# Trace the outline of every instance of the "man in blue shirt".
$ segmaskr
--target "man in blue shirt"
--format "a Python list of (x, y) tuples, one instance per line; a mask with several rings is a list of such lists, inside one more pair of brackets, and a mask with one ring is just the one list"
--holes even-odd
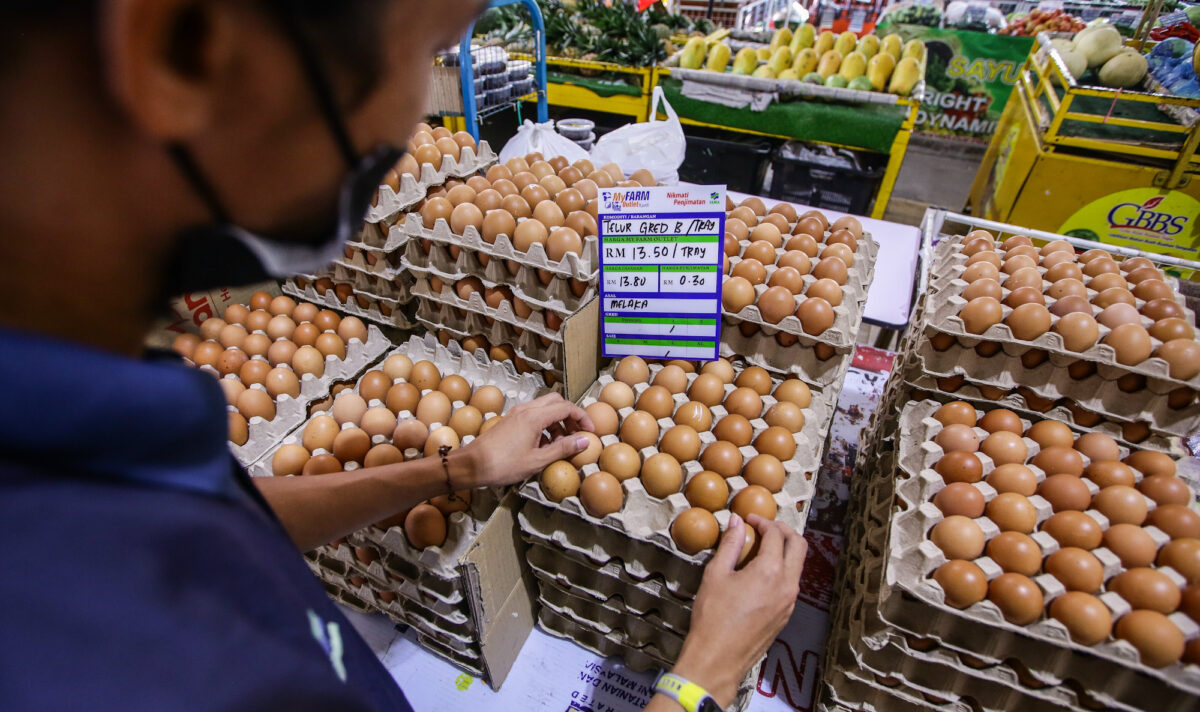
[[(371, 196), (422, 112), (432, 54), (453, 43), (485, 3), (471, 0), (0, 0), (0, 265), (0, 390), (8, 403), (0, 422), (0, 708), (7, 710), (409, 710), (405, 697), (313, 578), (298, 554), (448, 491), (518, 482), (587, 444), (575, 434), (593, 427), (583, 410), (555, 395), (519, 406), (491, 431), (449, 456), (326, 476), (250, 480), (227, 452), (224, 394), (209, 375), (142, 351), (142, 338), (169, 295), (307, 271), (330, 261), (362, 220)], [(794, 602), (804, 555), (804, 541), (785, 526), (752, 518), (761, 550), (750, 566), (734, 571), (747, 525), (735, 517), (708, 569), (676, 673), (707, 689), (717, 704), (728, 704), (742, 676), (786, 621)], [(658, 694), (649, 706), (657, 712), (679, 709), (671, 695)]]

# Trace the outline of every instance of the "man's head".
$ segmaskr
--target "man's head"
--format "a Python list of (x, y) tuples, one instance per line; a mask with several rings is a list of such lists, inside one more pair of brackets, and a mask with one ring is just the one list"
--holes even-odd
[(314, 226), (329, 223), (348, 164), (320, 108), (286, 19), (314, 49), (354, 148), (360, 155), (384, 143), (402, 147), (424, 108), (431, 58), (437, 50), (454, 44), (485, 4), (483, 0), (0, 0), (0, 158), (6, 166), (0, 190), (0, 228), (6, 234), (0, 257), (36, 268), (42, 256), (23, 249), (25, 240), (40, 239), (69, 256), (64, 277), (101, 274), (137, 292), (123, 266), (136, 266), (143, 281), (166, 259), (178, 231), (212, 222), (211, 210), (184, 177), (166, 148), (174, 143), (185, 148), (233, 223), (265, 236), (310, 235)]

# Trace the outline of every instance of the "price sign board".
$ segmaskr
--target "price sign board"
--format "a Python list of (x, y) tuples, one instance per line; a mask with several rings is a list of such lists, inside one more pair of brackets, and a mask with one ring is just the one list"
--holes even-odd
[(720, 345), (723, 250), (726, 190), (724, 186), (657, 187), (600, 189), (598, 212), (600, 248), (601, 338), (604, 357), (635, 355), (652, 358), (716, 360)]

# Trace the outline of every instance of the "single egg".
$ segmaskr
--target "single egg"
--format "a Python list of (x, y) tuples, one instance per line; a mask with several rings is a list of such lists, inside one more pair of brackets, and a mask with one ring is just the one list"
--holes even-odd
[(980, 444), (980, 450), (991, 458), (996, 465), (1019, 464), (1024, 462), (1028, 454), (1028, 449), (1020, 435), (1005, 430), (992, 433)]
[(1137, 649), (1142, 663), (1153, 668), (1162, 668), (1177, 662), (1183, 654), (1185, 646), (1184, 636), (1171, 620), (1161, 613), (1149, 610), (1133, 610), (1118, 620), (1115, 629), (1116, 637), (1128, 642)]
[(1050, 615), (1066, 627), (1072, 639), (1077, 643), (1084, 645), (1095, 645), (1107, 639), (1112, 629), (1112, 616), (1107, 606), (1096, 597), (1087, 593), (1076, 591), (1069, 591), (1054, 599), (1050, 606)]
[(1069, 590), (1094, 594), (1098, 593), (1103, 582), (1104, 574), (1103, 567), (1097, 558), (1088, 551), (1075, 547), (1064, 547), (1051, 554), (1045, 559), (1044, 566), (1046, 573), (1052, 575)]
[(1172, 538), (1200, 538), (1200, 513), (1186, 505), (1173, 504), (1159, 505), (1149, 513), (1145, 522), (1160, 529)]
[(980, 481), (983, 471), (982, 463), (973, 452), (959, 450), (947, 452), (935, 465), (935, 470), (943, 479), (947, 483), (959, 482), (968, 484)]
[(446, 518), (444, 514), (431, 504), (424, 503), (416, 505), (407, 515), (404, 522), (404, 531), (410, 545), (417, 549), (440, 546), (445, 543), (447, 532)]
[(777, 493), (782, 490), (786, 476), (786, 472), (780, 460), (772, 455), (763, 453), (753, 457), (745, 464), (742, 474), (747, 483), (761, 485), (773, 493)]
[(603, 449), (598, 461), (600, 469), (611, 474), (618, 480), (623, 481), (638, 475), (642, 466), (642, 462), (638, 453), (630, 444), (619, 442), (607, 446)]
[(711, 412), (705, 404), (692, 400), (682, 405), (676, 410), (673, 420), (678, 425), (686, 425), (699, 432), (708, 431), (712, 425), (712, 417)]
[(1031, 464), (1038, 467), (1048, 474), (1059, 474), (1063, 473), (1072, 475), (1078, 478), (1083, 475), (1083, 461), (1081, 455), (1070, 447), (1058, 446), (1045, 447), (1031, 460)]
[(1056, 540), (1061, 547), (1074, 547), (1086, 550), (1094, 549), (1101, 545), (1102, 539), (1102, 533), (1100, 525), (1089, 515), (1083, 512), (1074, 510), (1064, 510), (1054, 514), (1041, 524), (1041, 530)]
[(705, 509), (694, 507), (686, 510), (676, 517), (670, 528), (672, 538), (681, 551), (687, 554), (694, 555), (700, 552), (711, 548), (716, 545), (720, 532), (719, 525), (712, 513)]
[(619, 424), (619, 417), (615, 410), (612, 406), (604, 402), (598, 401), (588, 405), (585, 409), (595, 428), (595, 433), (601, 437), (616, 434)]
[(708, 445), (701, 454), (700, 463), (706, 469), (717, 473), (727, 478), (736, 476), (741, 473), (743, 462), (743, 457), (737, 446), (731, 442), (719, 440)]
[(687, 483), (684, 494), (690, 505), (714, 512), (724, 509), (729, 497), (729, 488), (724, 478), (717, 474), (709, 471), (703, 471), (693, 476)]
[(958, 515), (972, 519), (980, 516), (984, 513), (985, 501), (983, 495), (978, 489), (964, 482), (954, 482), (939, 490), (933, 499), (934, 505), (938, 507), (945, 516)]
[(696, 430), (687, 425), (676, 425), (665, 431), (660, 444), (660, 449), (680, 462), (688, 462), (698, 458), (702, 445), (701, 440)]
[(417, 419), (429, 426), (436, 424), (446, 424), (451, 414), (452, 404), (448, 396), (440, 391), (432, 391), (422, 396), (418, 403), (414, 413)]
[(986, 553), (1002, 570), (1031, 577), (1037, 575), (1042, 566), (1042, 550), (1033, 538), (1023, 533), (1012, 531), (1003, 531), (987, 542)]
[(988, 599), (999, 608), (1007, 621), (1017, 625), (1027, 625), (1039, 619), (1042, 613), (1044, 602), (1040, 588), (1028, 577), (1018, 573), (1009, 572), (1000, 575), (988, 584)]
[(930, 540), (941, 549), (948, 559), (974, 559), (981, 555), (984, 549), (985, 539), (983, 532), (973, 520), (961, 515), (951, 515), (934, 525), (929, 536)]
[(647, 493), (654, 497), (663, 498), (679, 491), (683, 481), (683, 472), (679, 461), (667, 453), (660, 452), (648, 457), (642, 465), (640, 478)]
[(589, 514), (594, 517), (600, 518), (620, 510), (624, 501), (624, 495), (619, 480), (607, 471), (598, 471), (587, 476), (579, 487), (579, 495), (581, 503)]
[(398, 414), (403, 412), (414, 413), (421, 398), (419, 390), (412, 383), (402, 382), (394, 385), (388, 390), (384, 400), (386, 406), (392, 411)]
[(774, 520), (777, 514), (778, 506), (770, 492), (764, 487), (757, 485), (749, 485), (736, 494), (730, 504), (730, 511), (745, 520), (752, 514), (756, 514), (768, 520)]
[(408, 418), (399, 421), (392, 433), (392, 441), (395, 446), (402, 451), (409, 449), (415, 449), (423, 451), (429, 435), (429, 427), (424, 423), (416, 419)]
[(1038, 494), (1050, 503), (1055, 513), (1067, 510), (1083, 511), (1090, 507), (1091, 501), (1091, 493), (1087, 486), (1078, 476), (1067, 473), (1061, 473), (1048, 476), (1038, 487)]
[(1036, 493), (1038, 483), (1036, 475), (1027, 467), (1021, 464), (1008, 464), (997, 467), (987, 476), (986, 480), (998, 493), (1013, 492), (1028, 497)]
[(542, 470), (539, 480), (539, 485), (544, 495), (551, 501), (560, 502), (568, 497), (575, 496), (581, 487), (581, 482), (577, 468), (563, 459), (552, 463)]
[(609, 405), (616, 410), (634, 406), (635, 396), (633, 389), (625, 383), (620, 381), (615, 381), (603, 387), (600, 393), (599, 400)]
[(345, 464), (352, 462), (361, 463), (371, 446), (370, 438), (362, 429), (355, 427), (351, 427), (339, 431), (336, 435), (332, 444), (332, 454), (341, 462)]
[(988, 503), (985, 511), (988, 517), (1003, 531), (1015, 531), (1027, 534), (1032, 533), (1037, 521), (1037, 511), (1033, 504), (1025, 496), (1014, 493), (1003, 493), (998, 495)]
[(1157, 545), (1152, 537), (1141, 527), (1131, 524), (1114, 524), (1104, 531), (1102, 537), (1102, 544), (1120, 559), (1122, 566), (1127, 568), (1148, 567), (1154, 563), (1157, 550)]
[(987, 596), (988, 583), (983, 571), (973, 562), (962, 560), (951, 560), (939, 567), (934, 573), (933, 578), (943, 590), (946, 604), (956, 608), (966, 608), (983, 600)]

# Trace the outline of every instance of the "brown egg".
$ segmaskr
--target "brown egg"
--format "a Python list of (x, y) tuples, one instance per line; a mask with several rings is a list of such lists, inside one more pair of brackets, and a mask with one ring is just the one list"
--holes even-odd
[(1038, 467), (1048, 474), (1055, 474), (1064, 473), (1079, 477), (1083, 475), (1083, 461), (1081, 455), (1071, 448), (1054, 445), (1055, 446), (1046, 446), (1032, 459), (1031, 464)]
[[(1010, 410), (1004, 409), (996, 409), (988, 412), (979, 420), (978, 426), (991, 433), (1005, 431), (1019, 435), (1023, 434), (1024, 428), (1019, 416)], [(972, 411), (972, 421), (974, 418), (974, 412), (970, 405), (963, 404)], [(974, 423), (963, 423), (969, 425)]]
[(451, 450), (457, 449), (461, 444), (461, 439), (455, 430), (448, 426), (444, 425), (432, 429), (427, 438), (425, 446), (423, 450), (425, 457), (436, 457), (442, 447), (447, 447)]
[(578, 470), (570, 463), (564, 460), (559, 460), (548, 465), (542, 472), (539, 479), (539, 485), (546, 498), (554, 502), (559, 502), (578, 493), (581, 487), (581, 482)]
[(451, 414), (452, 404), (448, 396), (440, 391), (432, 391), (421, 397), (414, 413), (417, 419), (431, 427), (435, 424), (446, 424)]
[(1132, 290), (1133, 294), (1139, 299), (1149, 302), (1158, 299), (1175, 300), (1175, 295), (1174, 290), (1162, 280), (1154, 279), (1140, 281)]
[(636, 450), (629, 444), (621, 442), (604, 447), (598, 460), (598, 465), (602, 470), (611, 474), (619, 480), (623, 481), (638, 475), (641, 470), (642, 462)]
[(1062, 337), (1064, 348), (1077, 352), (1082, 352), (1094, 346), (1099, 337), (1099, 327), (1096, 321), (1090, 314), (1082, 312), (1071, 312), (1063, 315), (1054, 327), (1054, 331)]
[(579, 210), (568, 213), (564, 221), (564, 227), (570, 228), (583, 237), (593, 236), (598, 235), (598, 228), (596, 220), (587, 213), (581, 210)]
[(752, 284), (746, 278), (735, 276), (725, 280), (722, 287), (722, 302), (724, 311), (735, 315), (755, 301), (755, 292)]
[(610, 404), (598, 401), (588, 405), (585, 409), (595, 428), (595, 433), (601, 437), (616, 434), (619, 424), (619, 416)]
[(724, 389), (722, 379), (711, 373), (701, 373), (692, 383), (688, 390), (688, 396), (691, 400), (699, 402), (708, 407), (712, 407), (721, 403), (724, 398)]
[(841, 260), (834, 257), (828, 257), (819, 259), (811, 274), (817, 279), (830, 279), (840, 285), (845, 285), (848, 280), (848, 269), (846, 264)]
[[(1157, 564), (1161, 567), (1170, 567), (1183, 576), (1189, 584), (1200, 583), (1200, 539), (1194, 538), (1176, 538), (1163, 546), (1157, 557)], [(1155, 608), (1148, 605), (1134, 605), (1138, 608)], [(1163, 611), (1168, 613), (1174, 610), (1172, 607), (1171, 611)]]
[(1011, 291), (1003, 303), (1008, 306), (1014, 308), (1026, 304), (1035, 304), (1044, 305), (1044, 299), (1042, 291), (1035, 287), (1020, 287)]
[(819, 335), (833, 326), (836, 316), (829, 302), (819, 297), (807, 297), (796, 310), (796, 316), (800, 319), (804, 332), (811, 335)]
[[(1137, 324), (1127, 323), (1116, 326), (1102, 341), (1113, 348), (1117, 362), (1127, 366), (1139, 364), (1151, 355), (1152, 343), (1149, 335), (1143, 327)], [(1108, 309), (1113, 309), (1120, 306), (1127, 306), (1118, 304)]]
[(1077, 281), (1081, 282), (1084, 276), (1080, 267), (1076, 264), (1068, 262), (1064, 262), (1050, 266), (1045, 274), (1045, 280), (1055, 283), (1067, 280)]
[(1055, 299), (1059, 300), (1074, 296), (1086, 299), (1088, 294), (1087, 289), (1081, 281), (1071, 278), (1066, 278), (1053, 283), (1050, 287), (1045, 290), (1046, 295)]
[(790, 429), (780, 426), (771, 426), (759, 433), (754, 442), (754, 446), (757, 451), (771, 455), (782, 461), (790, 460), (795, 454), (797, 445)]
[(1143, 266), (1131, 270), (1124, 275), (1130, 284), (1136, 285), (1144, 281), (1155, 280), (1162, 281), (1164, 276), (1162, 272), (1153, 266)]
[(1171, 578), (1159, 571), (1149, 568), (1140, 567), (1126, 570), (1111, 579), (1108, 583), (1107, 589), (1118, 594), (1135, 609), (1153, 610), (1165, 615), (1171, 614), (1178, 608), (1181, 598), (1181, 590)]
[(1094, 594), (1099, 592), (1104, 578), (1103, 567), (1098, 559), (1089, 552), (1077, 547), (1065, 547), (1049, 555), (1044, 562), (1045, 571), (1056, 578), (1069, 590)]
[(933, 578), (943, 590), (946, 604), (956, 608), (966, 608), (983, 600), (987, 596), (988, 583), (983, 571), (973, 562), (962, 560), (951, 560), (939, 567), (934, 573)]
[(1134, 610), (1117, 621), (1115, 632), (1116, 637), (1129, 642), (1137, 649), (1142, 663), (1153, 668), (1162, 668), (1177, 662), (1183, 654), (1185, 646), (1184, 636), (1171, 620), (1159, 612), (1147, 610)]
[(1025, 496), (1015, 493), (1003, 493), (998, 495), (989, 502), (986, 508), (987, 515), (1001, 530), (1010, 531), (1016, 531), (1027, 534), (1032, 533), (1037, 522), (1037, 512), (1035, 507)]
[(446, 516), (432, 504), (422, 503), (410, 510), (404, 521), (404, 531), (410, 545), (416, 549), (424, 549), (430, 547), (438, 547), (445, 543), (447, 532)]
[(1153, 564), (1157, 550), (1157, 546), (1152, 537), (1142, 528), (1132, 524), (1123, 523), (1112, 525), (1102, 533), (1102, 544), (1120, 559), (1122, 566), (1127, 568), (1146, 567)]
[(963, 425), (969, 428), (973, 428), (977, 422), (976, 412), (973, 406), (963, 401), (953, 401), (943, 405), (931, 416), (945, 426), (956, 424)]
[(1146, 523), (1157, 527), (1173, 538), (1200, 538), (1200, 514), (1186, 505), (1173, 504), (1161, 505), (1150, 511)]
[(686, 425), (699, 432), (709, 430), (712, 424), (712, 417), (710, 409), (702, 403), (693, 400), (682, 405), (675, 411), (674, 422), (678, 425)]
[(1163, 342), (1168, 342), (1180, 339), (1191, 340), (1195, 338), (1194, 328), (1186, 320), (1176, 317), (1168, 317), (1155, 322), (1148, 331), (1153, 338)]
[(1126, 465), (1117, 461), (1095, 460), (1085, 470), (1085, 476), (1102, 488), (1114, 485), (1134, 486), (1136, 477), (1133, 470)]
[(1173, 475), (1177, 472), (1174, 460), (1169, 456), (1163, 453), (1150, 450), (1144, 450), (1130, 453), (1131, 454), (1122, 461), (1147, 477), (1155, 475)]
[(227, 415), (228, 427), (228, 439), (236, 445), (241, 446), (245, 445), (248, 440), (249, 434), (247, 421), (239, 412), (233, 411), (228, 411)]
[[(780, 232), (781, 236), (785, 234), (789, 234), (791, 230), (791, 226), (788, 221), (784, 216), (776, 214), (770, 214), (762, 218), (762, 224), (770, 224), (777, 228)], [(781, 243), (782, 245), (782, 236)]]
[(644, 359), (637, 356), (625, 356), (618, 364), (613, 374), (617, 380), (632, 386), (649, 381), (649, 368)]
[(778, 506), (770, 492), (765, 488), (758, 485), (749, 485), (735, 495), (729, 507), (732, 512), (745, 520), (751, 514), (756, 514), (768, 520), (775, 520)]
[(975, 453), (979, 448), (979, 437), (971, 428), (962, 424), (954, 423), (943, 428), (933, 440), (947, 453), (959, 451)]
[(1098, 258), (1090, 260), (1085, 264), (1084, 273), (1091, 278), (1104, 273), (1120, 274), (1119, 268), (1114, 260), (1102, 256)]
[(719, 440), (708, 445), (703, 451), (700, 458), (700, 462), (704, 469), (710, 470), (727, 478), (736, 476), (741, 473), (743, 464), (743, 457), (736, 445), (731, 442)]
[(331, 452), (339, 461), (345, 464), (352, 462), (361, 463), (371, 446), (370, 437), (361, 428), (351, 427), (338, 432), (334, 439)]
[(762, 397), (753, 389), (745, 386), (736, 388), (725, 397), (724, 406), (728, 412), (738, 414), (749, 420), (757, 418), (762, 414)]
[(772, 394), (780, 402), (790, 402), (803, 409), (810, 407), (812, 396), (811, 390), (807, 384), (796, 378), (787, 378), (777, 385)]
[(1053, 515), (1042, 524), (1041, 529), (1052, 537), (1063, 547), (1074, 547), (1086, 550), (1090, 550), (1100, 546), (1102, 538), (1101, 526), (1092, 517), (1081, 511), (1069, 510), (1064, 510)]
[[(1054, 447), (1071, 449), (1074, 442), (1074, 435), (1068, 426), (1058, 421), (1044, 420), (1033, 424), (1026, 433), (1026, 436), (1038, 443), (1042, 450)], [(1062, 454), (1058, 457), (1070, 459), (1069, 455)]]
[(674, 405), (671, 392), (662, 386), (650, 386), (638, 399), (636, 409), (650, 413), (655, 419), (670, 418), (674, 410)]
[(929, 537), (931, 541), (941, 549), (948, 559), (974, 559), (981, 555), (984, 549), (985, 539), (983, 532), (974, 521), (964, 516), (956, 515), (951, 515), (936, 524), (930, 532)]
[(987, 543), (986, 553), (1002, 570), (1031, 577), (1037, 575), (1042, 565), (1042, 553), (1038, 544), (1028, 535), (1013, 531), (1003, 531)]
[[(454, 411), (450, 417), (448, 425), (459, 435), (460, 439), (468, 436), (477, 436), (483, 421), (483, 414), (475, 407), (467, 405)], [(599, 453), (599, 440), (596, 438), (596, 453)]]
[(403, 419), (398, 422), (392, 434), (392, 441), (395, 446), (402, 451), (409, 449), (423, 450), (428, 439), (429, 431), (428, 426), (419, 420), (411, 419)]
[(304, 428), (301, 440), (302, 445), (311, 452), (321, 449), (331, 451), (334, 440), (339, 431), (339, 426), (335, 419), (327, 415), (317, 415)]
[(1028, 449), (1021, 436), (1009, 431), (997, 431), (986, 438), (980, 445), (980, 450), (989, 456), (997, 466), (1008, 464), (1019, 464), (1024, 462), (1028, 454)]
[(602, 388), (599, 398), (599, 400), (606, 403), (616, 410), (634, 406), (635, 395), (633, 389), (628, 385), (620, 381), (615, 381)]
[(1003, 292), (999, 283), (995, 279), (979, 279), (969, 284), (964, 290), (962, 295), (964, 299), (970, 301), (979, 297), (987, 297), (998, 300), (1002, 298)]
[(1178, 338), (1160, 345), (1154, 355), (1165, 360), (1168, 364), (1170, 377), (1181, 380), (1190, 380), (1200, 373), (1200, 344), (1191, 338)]
[(619, 481), (611, 473), (600, 471), (587, 476), (578, 488), (581, 504), (591, 516), (601, 518), (609, 514), (619, 511), (623, 505), (624, 495)]
[(1091, 461), (1116, 461), (1120, 456), (1120, 448), (1117, 442), (1111, 437), (1102, 433), (1090, 432), (1082, 435), (1075, 441), (1074, 446), (1075, 450), (1087, 456)]
[(336, 397), (330, 413), (340, 426), (347, 423), (358, 425), (361, 421), (368, 408), (366, 400), (359, 395), (351, 391), (344, 391)]
[[(337, 334), (327, 332), (318, 336), (314, 345), (317, 350), (325, 357), (331, 356), (339, 360), (344, 360), (346, 357), (346, 342)], [(348, 317), (341, 323), (346, 324), (347, 320), (354, 317)]]
[(1103, 293), (1115, 289), (1127, 292), (1130, 286), (1123, 277), (1117, 274), (1108, 273), (1104, 273), (1089, 279), (1087, 284), (1088, 288), (1098, 293)]
[(1050, 329), (1052, 319), (1050, 313), (1043, 305), (1034, 303), (1021, 304), (1013, 310), (1005, 321), (1015, 338), (1026, 341), (1032, 341)]
[(664, 452), (659, 452), (646, 459), (641, 468), (640, 478), (645, 489), (652, 497), (664, 498), (679, 491), (683, 481), (683, 471), (678, 460)]
[(649, 413), (641, 410), (636, 410), (624, 419), (619, 429), (621, 441), (629, 444), (638, 450), (658, 444), (659, 430), (655, 417)]
[(982, 516), (985, 505), (984, 497), (978, 489), (965, 482), (952, 482), (937, 492), (932, 501), (942, 512), (944, 516), (959, 515), (969, 518)]
[(661, 440), (660, 449), (680, 462), (687, 462), (698, 458), (702, 445), (698, 432), (688, 425), (675, 425), (666, 431)]
[(667, 365), (658, 372), (653, 379), (652, 384), (666, 389), (670, 394), (681, 393), (687, 388), (687, 376), (683, 369), (677, 365)]
[(267, 421), (274, 420), (276, 413), (275, 404), (272, 398), (266, 391), (255, 388), (246, 388), (236, 399), (236, 408), (247, 421), (251, 421), (257, 417)]
[(812, 236), (808, 234), (794, 232), (792, 237), (787, 240), (785, 244), (785, 249), (789, 251), (797, 251), (801, 252), (811, 259), (816, 257), (819, 251), (819, 246), (817, 240)]
[(786, 476), (785, 470), (779, 459), (772, 455), (764, 453), (752, 457), (744, 466), (742, 476), (750, 484), (761, 485), (773, 493), (777, 493), (782, 490)]
[(981, 334), (993, 325), (1001, 321), (1003, 311), (999, 301), (988, 297), (979, 297), (967, 303), (962, 309), (959, 315), (964, 324), (964, 329), (970, 334)]
[(1091, 495), (1085, 483), (1076, 475), (1065, 473), (1051, 474), (1039, 485), (1038, 493), (1051, 504), (1053, 511), (1058, 512), (1066, 510), (1084, 511), (1091, 505)]
[(420, 400), (420, 392), (412, 383), (402, 382), (394, 385), (389, 389), (384, 399), (385, 404), (389, 409), (398, 414), (402, 412), (414, 413)]
[(719, 525), (712, 513), (705, 509), (693, 507), (679, 514), (673, 522), (670, 529), (672, 538), (680, 550), (687, 554), (694, 555), (700, 552), (711, 548), (716, 545), (720, 532)]
[(982, 474), (982, 463), (972, 451), (949, 451), (935, 464), (935, 471), (948, 483), (956, 482), (971, 483), (980, 481)]
[(276, 451), (272, 458), (272, 471), (275, 476), (289, 476), (300, 475), (310, 456), (308, 451), (300, 445), (294, 444), (285, 444)]
[[(1154, 475), (1144, 478), (1137, 486), (1138, 490), (1143, 494), (1160, 505), (1167, 504), (1174, 504), (1187, 505), (1192, 501), (1193, 496), (1187, 484), (1182, 480), (1172, 475)], [(1129, 476), (1132, 480), (1132, 470)], [(1121, 463), (1112, 463), (1118, 465)]]
[(1096, 597), (1086, 593), (1077, 591), (1070, 591), (1052, 600), (1049, 611), (1051, 616), (1064, 625), (1075, 642), (1084, 645), (1095, 645), (1107, 639), (1112, 629), (1112, 618), (1109, 609)]
[(988, 599), (998, 606), (1007, 621), (1017, 625), (1027, 625), (1041, 618), (1044, 602), (1040, 588), (1031, 579), (1024, 575), (1010, 572), (1001, 575), (990, 582), (988, 586)]
[(805, 234), (810, 235), (816, 238), (823, 238), (826, 229), (822, 222), (814, 217), (806, 217), (798, 219), (792, 234)]
[(1022, 464), (1007, 464), (995, 468), (988, 476), (986, 481), (1000, 493), (1011, 492), (1029, 497), (1036, 493), (1037, 487), (1037, 479), (1035, 474)]

